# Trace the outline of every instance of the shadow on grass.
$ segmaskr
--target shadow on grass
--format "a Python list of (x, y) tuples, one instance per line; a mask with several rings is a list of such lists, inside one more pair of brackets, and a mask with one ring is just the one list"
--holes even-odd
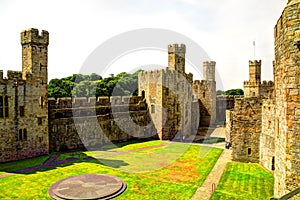
[(223, 142), (225, 142), (225, 138), (215, 137), (205, 137), (207, 138), (203, 138), (196, 140), (192, 141), (195, 143), (210, 144), (218, 143)]
[[(62, 167), (65, 167), (79, 163), (85, 162), (90, 163), (94, 163), (110, 167), (117, 168), (128, 165), (127, 163), (122, 160), (102, 159), (96, 159), (92, 157), (88, 156), (82, 152), (75, 152), (71, 153), (59, 154), (52, 153), (51, 156), (44, 156), (33, 158), (26, 159), (24, 160), (5, 163), (0, 164), (0, 172), (10, 173), (15, 174), (21, 174), (28, 175), (51, 170)], [(32, 162), (32, 160), (37, 160), (37, 163)], [(57, 154), (57, 158), (53, 160), (53, 159)], [(40, 162), (43, 160), (45, 161), (42, 163)], [(45, 160), (45, 157), (49, 158)], [(1, 179), (1, 173), (0, 176)], [(2, 176), (5, 177), (7, 176)]]
[(127, 141), (111, 141), (111, 142), (100, 146), (90, 147), (86, 148), (90, 151), (106, 151), (114, 149), (121, 148), (128, 145), (140, 143), (145, 142), (156, 140), (158, 139), (152, 138), (140, 138), (142, 139), (137, 138), (136, 139), (132, 139)]

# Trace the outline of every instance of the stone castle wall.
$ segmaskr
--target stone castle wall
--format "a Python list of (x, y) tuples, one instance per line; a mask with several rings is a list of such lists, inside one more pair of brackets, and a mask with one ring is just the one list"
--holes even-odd
[(274, 100), (270, 99), (265, 99), (264, 101), (263, 99), (262, 112), (262, 130), (260, 138), (260, 164), (270, 171), (274, 171), (275, 169), (275, 139), (274, 135), (275, 129), (275, 118), (274, 119), (275, 113), (275, 109)]
[(262, 112), (261, 109), (262, 100), (258, 97), (252, 97), (248, 98), (235, 99), (235, 106), (232, 110), (227, 112), (227, 116), (231, 118), (226, 119), (227, 125), (227, 131), (230, 131), (230, 139), (233, 151), (232, 152), (233, 160), (245, 162), (259, 162), (260, 148), (261, 121)]
[(148, 107), (145, 101), (142, 97), (100, 97), (96, 100), (95, 98), (82, 98), (49, 99), (49, 125), (50, 147), (50, 151), (62, 151), (75, 149), (90, 148), (96, 149), (101, 148), (102, 145), (111, 141), (125, 141), (134, 138), (140, 138), (157, 137), (156, 132), (150, 117)]
[(279, 124), (275, 126), (275, 179), (274, 195), (279, 197), (295, 189), (300, 187), (300, 148), (299, 144), (300, 138), (300, 49), (299, 45), (300, 35), (300, 0), (289, 0), (287, 5), (277, 23), (274, 29), (275, 43), (275, 62), (274, 66), (275, 88), (275, 105), (276, 109), (275, 122)]

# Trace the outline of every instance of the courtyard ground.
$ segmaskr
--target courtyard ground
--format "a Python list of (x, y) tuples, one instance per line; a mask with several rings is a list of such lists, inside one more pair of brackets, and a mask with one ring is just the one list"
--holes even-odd
[[(49, 187), (57, 181), (70, 176), (95, 173), (100, 174), (109, 174), (117, 176), (123, 179), (127, 185), (126, 191), (115, 199), (191, 199), (197, 190), (209, 180), (215, 170), (217, 161), (222, 153), (223, 149), (199, 145), (193, 145), (181, 143), (174, 143), (162, 141), (148, 141), (136, 143), (127, 142), (114, 145), (109, 145), (103, 146), (103, 151), (83, 152), (76, 152), (64, 154), (54, 154), (26, 160), (8, 163), (0, 164), (0, 199), (50, 199), (47, 193)], [(225, 174), (232, 174), (232, 170), (227, 170), (231, 163), (227, 167), (218, 187), (212, 199), (233, 199), (232, 196), (226, 196), (223, 192), (232, 193), (245, 193), (246, 197), (242, 195), (235, 199), (257, 199), (253, 194), (257, 192), (264, 192), (266, 197), (272, 196), (269, 191), (273, 189), (273, 180), (267, 178), (263, 184), (256, 180), (256, 174), (258, 171), (261, 177), (270, 177), (270, 172), (269, 174), (259, 167), (255, 167), (233, 168), (241, 173), (233, 173), (233, 177)], [(256, 184), (260, 184), (260, 190), (254, 190)], [(231, 186), (224, 184), (231, 180)], [(203, 194), (199, 199), (206, 199)], [(248, 173), (243, 173), (243, 169), (248, 171)], [(252, 164), (245, 164), (245, 166), (252, 166)]]

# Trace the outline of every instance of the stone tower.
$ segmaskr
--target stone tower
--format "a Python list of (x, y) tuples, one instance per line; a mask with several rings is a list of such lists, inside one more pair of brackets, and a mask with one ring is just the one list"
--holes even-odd
[[(274, 29), (275, 45), (275, 64), (274, 68), (275, 80), (275, 104), (276, 112), (274, 137), (275, 139), (275, 177), (274, 196), (279, 197), (295, 189), (300, 187), (300, 105), (300, 35), (300, 0), (290, 0), (286, 6)], [(300, 194), (299, 193), (295, 199), (300, 199)]]
[(206, 83), (206, 91), (203, 91), (202, 95), (200, 95), (200, 99), (202, 99), (206, 108), (207, 108), (209, 115), (211, 116), (210, 121), (210, 125), (212, 125), (215, 123), (216, 119), (216, 89), (215, 72), (215, 68), (216, 62), (214, 61), (208, 62), (210, 61), (205, 61), (207, 62), (203, 62), (203, 81), (207, 82)]
[(186, 48), (184, 44), (172, 44), (168, 45), (168, 66), (170, 69), (171, 70), (175, 70), (179, 72), (180, 73), (185, 73), (185, 58)]
[(194, 99), (199, 100), (200, 108), (200, 126), (208, 127), (210, 126), (214, 126), (216, 119), (216, 89), (215, 72), (215, 68), (216, 62), (214, 61), (206, 61), (204, 62), (203, 63), (203, 80), (199, 81), (200, 80), (195, 80), (193, 83), (193, 93)]
[(191, 117), (192, 95), (192, 88), (191, 86), (193, 78), (192, 74), (185, 74), (185, 56), (186, 48), (184, 44), (172, 44), (168, 46), (168, 66), (166, 69), (147, 71), (141, 72), (139, 75), (139, 95), (144, 96), (148, 105), (149, 105), (151, 117), (160, 139), (166, 140), (170, 140), (174, 138), (185, 137), (191, 133)]
[(48, 117), (48, 102), (47, 79), (47, 61), (48, 53), (47, 48), (49, 41), (49, 35), (47, 31), (42, 31), (40, 35), (37, 29), (29, 29), (21, 33), (22, 57), (22, 71), (7, 71), (7, 78), (3, 78), (3, 74), (0, 70), (0, 138), (6, 138), (1, 140), (0, 141), (0, 162), (4, 162), (28, 158), (49, 153)]
[(49, 38), (49, 34), (47, 31), (43, 30), (39, 36), (39, 34), (38, 30), (32, 28), (21, 32), (22, 55), (22, 75), (23, 79), (27, 80), (27, 74), (31, 74), (31, 75), (34, 80), (39, 80), (35, 83), (37, 84), (46, 84), (48, 80), (47, 81), (48, 50)]
[(250, 97), (259, 96), (260, 94), (261, 75), (261, 60), (257, 61), (257, 60), (253, 61), (249, 61), (249, 81), (245, 81), (244, 84), (244, 93), (245, 97)]

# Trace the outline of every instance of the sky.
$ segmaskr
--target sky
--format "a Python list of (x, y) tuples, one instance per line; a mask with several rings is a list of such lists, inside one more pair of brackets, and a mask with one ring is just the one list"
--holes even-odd
[[(93, 51), (100, 45), (117, 35), (133, 30), (147, 28), (166, 29), (186, 36), (202, 47), (212, 61), (216, 61), (216, 72), (222, 78), (216, 82), (218, 89), (226, 90), (234, 88), (243, 88), (243, 81), (249, 80), (249, 72), (248, 61), (255, 59), (262, 60), (262, 80), (273, 80), (272, 63), (274, 56), (274, 48), (273, 29), (288, 0), (171, 0), (59, 0), (28, 0), (24, 1), (8, 0), (0, 0), (0, 70), (10, 70), (21, 71), (21, 55), (20, 32), (29, 28), (35, 28), (49, 31), (50, 37), (48, 64), (48, 71), (49, 79), (65, 77), (80, 72), (82, 65)], [(125, 55), (113, 61), (110, 71), (101, 75), (106, 76), (110, 73), (130, 72), (138, 66), (145, 65), (167, 65), (167, 56), (166, 52), (141, 51)], [(202, 79), (201, 75), (195, 74), (193, 78)], [(193, 72), (193, 69), (187, 67), (187, 71)], [(255, 57), (253, 42), (255, 40)], [(197, 66), (203, 63), (192, 63)]]

